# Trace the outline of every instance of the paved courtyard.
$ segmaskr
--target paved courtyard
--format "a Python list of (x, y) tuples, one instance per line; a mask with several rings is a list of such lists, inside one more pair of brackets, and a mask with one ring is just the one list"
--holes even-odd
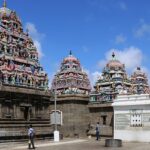
[[(35, 141), (36, 149), (37, 150), (149, 150), (150, 148), (150, 143), (146, 143), (128, 142), (124, 142), (122, 147), (120, 148), (110, 148), (104, 147), (105, 143), (105, 139), (101, 139), (100, 141), (96, 141), (93, 137), (92, 139), (64, 139), (59, 142), (54, 142), (50, 140), (41, 140)], [(0, 143), (0, 149), (3, 150), (26, 150), (27, 148), (27, 142), (12, 142), (10, 143)]]

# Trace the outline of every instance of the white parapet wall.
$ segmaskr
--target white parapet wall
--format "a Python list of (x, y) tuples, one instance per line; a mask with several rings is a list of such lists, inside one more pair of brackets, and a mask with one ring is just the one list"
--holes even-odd
[(146, 142), (150, 142), (150, 95), (148, 94), (142, 94), (138, 95), (118, 95), (117, 97), (112, 104), (112, 105), (114, 109), (114, 139), (121, 139), (125, 141), (133, 141)]

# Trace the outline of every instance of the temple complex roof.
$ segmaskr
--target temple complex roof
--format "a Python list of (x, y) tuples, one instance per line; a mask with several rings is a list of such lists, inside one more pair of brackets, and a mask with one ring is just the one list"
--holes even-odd
[(43, 90), (48, 88), (48, 80), (47, 75), (43, 69), (39, 62), (38, 53), (33, 41), (29, 35), (28, 32), (24, 32), (23, 29), (22, 24), (18, 16), (15, 11), (10, 10), (6, 5), (6, 1), (4, 1), (3, 5), (4, 6), (0, 8), (0, 77), (2, 84), (4, 84), (14, 86), (18, 86), (28, 88), (40, 89)]
[(91, 89), (90, 82), (87, 75), (81, 68), (80, 62), (77, 58), (72, 55), (71, 51), (70, 50), (70, 54), (65, 58), (63, 60), (60, 67), (60, 71), (57, 72), (54, 78), (52, 84), (52, 88), (50, 89), (54, 90), (57, 89), (57, 91), (58, 95), (71, 94), (83, 94), (88, 95)]
[(4, 0), (3, 5), (4, 6), (0, 8), (0, 15), (1, 17), (5, 15), (8, 16), (10, 15), (11, 11), (11, 10), (6, 7), (6, 1)]
[(80, 64), (79, 60), (75, 57), (73, 56), (71, 50), (69, 54), (66, 58), (64, 58), (61, 64), (60, 72), (61, 70), (61, 72), (66, 71), (68, 72), (69, 70), (80, 71), (82, 70)]
[(68, 57), (64, 58), (63, 63), (65, 64), (66, 63), (73, 62), (77, 64), (79, 64), (80, 63), (78, 59), (72, 55), (72, 51), (70, 49), (70, 53)]
[(115, 58), (115, 54), (113, 51), (112, 55), (112, 59), (106, 64), (106, 67), (110, 69), (110, 70), (113, 69), (117, 69), (115, 70), (119, 69), (117, 70), (121, 69), (124, 69), (125, 65), (124, 67), (124, 64), (123, 64), (118, 60)]

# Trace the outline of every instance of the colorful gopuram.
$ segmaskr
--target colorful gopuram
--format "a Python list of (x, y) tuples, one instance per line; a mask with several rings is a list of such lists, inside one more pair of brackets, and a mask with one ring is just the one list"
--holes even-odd
[(42, 67), (39, 62), (38, 57), (38, 53), (33, 41), (30, 37), (28, 33), (29, 32), (25, 33), (24, 34), (22, 24), (18, 16), (17, 16), (15, 11), (12, 11), (6, 7), (6, 2), (4, 2), (3, 6), (0, 10), (0, 72), (0, 76), (2, 84), (10, 85), (15, 86), (19, 86), (31, 88), (47, 89), (48, 85), (48, 81), (47, 74), (44, 72)]
[(137, 67), (136, 71), (132, 74), (134, 75), (131, 75), (131, 79), (132, 85), (131, 89), (133, 94), (150, 94), (150, 87), (149, 87), (147, 75), (142, 71), (140, 67)]
[(103, 70), (102, 74), (97, 81), (94, 87), (95, 90), (91, 93), (91, 97), (90, 101), (96, 101), (101, 103), (110, 102), (114, 99), (117, 94), (124, 93), (130, 93), (129, 88), (130, 90), (131, 84), (131, 82), (127, 75), (125, 68), (125, 65), (120, 62), (120, 61), (116, 59), (114, 52), (112, 55), (112, 59), (107, 63)]
[(73, 56), (71, 50), (70, 53), (68, 57), (64, 58), (62, 62), (60, 67), (60, 71), (57, 72), (54, 78), (52, 84), (52, 88), (50, 88), (54, 91), (56, 88), (57, 90), (57, 95), (77, 94), (79, 94), (89, 95), (89, 93), (91, 89), (90, 82), (86, 73), (82, 70), (79, 60), (75, 57)]
[(0, 10), (0, 130), (0, 139), (8, 139), (22, 138), (27, 136), (27, 125), (32, 124), (36, 131), (37, 136), (45, 136), (50, 132), (49, 115), (50, 92), (48, 90), (48, 80), (47, 75), (43, 69), (39, 62), (38, 53), (33, 41), (30, 36), (28, 32), (24, 32), (23, 29), (22, 24), (16, 12), (11, 10), (6, 6), (6, 2), (4, 0), (3, 6)]

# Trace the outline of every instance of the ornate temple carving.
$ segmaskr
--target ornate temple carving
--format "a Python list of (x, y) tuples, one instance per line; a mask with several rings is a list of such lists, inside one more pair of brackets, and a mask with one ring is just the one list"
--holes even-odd
[(140, 67), (137, 67), (136, 71), (134, 71), (134, 72), (131, 76), (132, 87), (131, 90), (132, 88), (132, 93), (135, 94), (150, 94), (150, 90), (148, 82), (148, 79), (145, 73), (143, 72), (142, 71)]
[(23, 29), (22, 24), (19, 18), (14, 11), (12, 11), (5, 6), (7, 5), (3, 5), (3, 6), (0, 10), (0, 68), (2, 76), (1, 79), (2, 83), (4, 84), (27, 87), (43, 89), (43, 90), (48, 88), (48, 81), (47, 74), (44, 72), (42, 67), (39, 62), (37, 50), (32, 40), (27, 33), (23, 32)]
[(79, 60), (72, 55), (71, 50), (70, 53), (68, 57), (64, 58), (62, 62), (60, 67), (60, 71), (56, 73), (55, 77), (54, 78), (52, 84), (52, 88), (50, 89), (55, 90), (56, 88), (58, 96), (59, 95), (74, 94), (80, 94), (89, 95), (89, 93), (91, 89), (90, 82), (86, 73), (82, 70)]
[(127, 76), (125, 69), (125, 65), (120, 62), (120, 61), (115, 58), (115, 54), (113, 52), (112, 57), (112, 59), (107, 63), (103, 70), (102, 74), (97, 81), (95, 86), (94, 87), (95, 89), (96, 90), (91, 93), (91, 101), (98, 101), (102, 103), (105, 102), (110, 102), (114, 99), (117, 94), (125, 93), (129, 92), (129, 89), (131, 85), (131, 81), (130, 80)]

